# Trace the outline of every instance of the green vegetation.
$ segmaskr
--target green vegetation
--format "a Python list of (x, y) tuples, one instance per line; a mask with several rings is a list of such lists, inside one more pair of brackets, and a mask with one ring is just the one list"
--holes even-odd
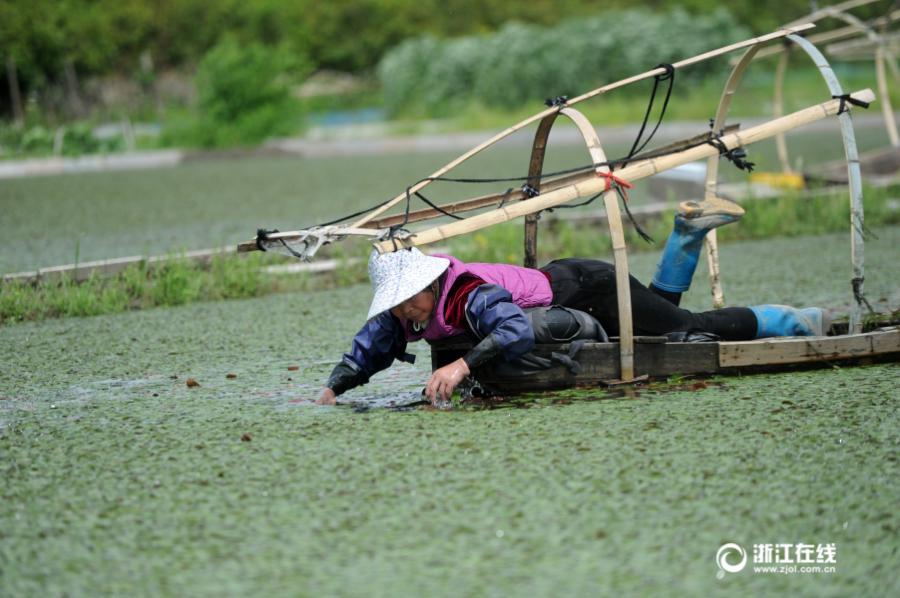
[[(707, 15), (691, 15), (678, 9), (656, 14), (645, 10), (611, 11), (592, 18), (565, 21), (551, 28), (513, 23), (504, 26), (495, 34), (457, 38), (443, 41), (430, 37), (414, 38), (389, 51), (378, 66), (386, 110), (393, 114), (420, 112), (429, 115), (446, 115), (474, 101), (489, 107), (514, 108), (547, 96), (566, 95), (572, 97), (589, 90), (597, 79), (611, 82), (649, 69), (657, 64), (675, 61), (749, 36), (746, 28), (740, 26), (727, 11), (720, 9)], [(728, 58), (702, 63), (677, 75), (677, 80), (691, 84), (720, 68)]]
[(46, 156), (56, 153), (56, 145), (59, 144), (59, 154), (65, 156), (77, 156), (88, 154), (117, 152), (124, 149), (124, 140), (121, 135), (102, 139), (94, 136), (91, 121), (74, 121), (56, 130), (48, 129), (45, 125), (37, 123), (27, 127), (17, 127), (0, 121), (0, 158), (10, 156)]
[[(809, 10), (806, 0), (762, 0), (752, 5), (732, 4), (727, 10), (711, 0), (635, 2), (612, 0), (599, 11), (594, 0), (538, 2), (459, 0), (363, 0), (347, 3), (266, 0), (259, 2), (180, 0), (162, 3), (74, 0), (70, 2), (10, 0), (0, 5), (0, 53), (17, 72), (18, 94), (8, 85), (0, 85), (0, 115), (11, 120), (17, 111), (13, 96), (20, 97), (21, 125), (0, 124), (0, 156), (48, 156), (62, 138), (62, 154), (108, 153), (126, 147), (226, 147), (259, 143), (265, 137), (302, 134), (309, 113), (381, 106), (400, 122), (392, 123), (392, 132), (414, 132), (433, 124), (420, 122), (425, 117), (452, 117), (442, 128), (453, 130), (508, 125), (516, 109), (531, 114), (547, 96), (579, 93), (597, 85), (761, 32)], [(723, 58), (681, 72), (678, 78), (687, 100), (670, 112), (672, 118), (709, 118), (722, 82), (710, 83), (703, 75), (723, 66)], [(634, 121), (642, 117), (646, 90), (639, 85), (590, 108), (599, 123)], [(163, 133), (94, 140), (89, 130), (103, 121), (162, 121)], [(287, 92), (314, 72), (350, 74), (354, 82), (350, 90), (321, 90), (299, 99)], [(770, 90), (750, 94), (741, 115), (767, 114)], [(884, 9), (878, 3), (853, 10), (860, 19), (878, 15)]]
[[(553, 404), (516, 409), (393, 412), (387, 409), (315, 408), (289, 401), (312, 398), (364, 319), (369, 292), (359, 286), (312, 293), (299, 293), (0, 327), (0, 497), (0, 595), (248, 595), (349, 596), (844, 595), (893, 596), (898, 487), (896, 434), (900, 421), (897, 365), (722, 379), (682, 390), (639, 389), (633, 398), (615, 400), (600, 389), (580, 390)], [(722, 249), (729, 302), (819, 300), (838, 307), (850, 291), (835, 280), (849, 277), (844, 235), (729, 244)], [(752, 543), (782, 542), (837, 543), (837, 574), (754, 575), (750, 569), (716, 580), (715, 552), (724, 542), (739, 542), (752, 558)], [(428, 349), (415, 342), (416, 365), (399, 364), (345, 398), (356, 403), (420, 391), (429, 371)], [(878, 231), (881, 240), (867, 247), (872, 298), (890, 292), (897, 305), (899, 227)], [(633, 258), (638, 277), (648, 276), (656, 256), (645, 252)], [(708, 306), (708, 291), (698, 278), (688, 303)], [(188, 376), (201, 386), (187, 388)]]
[(62, 276), (59, 280), (34, 284), (22, 282), (12, 282), (0, 284), (0, 323), (60, 317), (88, 316), (154, 307), (179, 305), (199, 301), (247, 298), (289, 289), (296, 290), (310, 287), (309, 277), (302, 275), (282, 279), (264, 274), (263, 266), (272, 263), (268, 256), (252, 254), (247, 256), (221, 256), (213, 258), (208, 265), (178, 259), (174, 259), (152, 267), (143, 262), (127, 268), (117, 275), (106, 278), (96, 275), (83, 282), (75, 282), (68, 276)]
[(199, 94), (197, 109), (192, 112), (188, 123), (173, 123), (168, 127), (162, 140), (164, 144), (210, 147), (226, 147), (258, 143), (271, 136), (295, 133), (299, 127), (298, 104), (291, 98), (290, 80), (304, 79), (310, 68), (308, 64), (299, 64), (286, 48), (271, 49), (260, 44), (241, 45), (235, 39), (227, 38), (209, 51), (198, 66), (197, 83)]
[[(357, 72), (373, 68), (388, 49), (405, 39), (426, 33), (445, 38), (494, 31), (510, 21), (551, 26), (569, 17), (596, 16), (599, 11), (595, 0), (564, 0), (523, 3), (516, 0), (494, 0), (488, 4), (480, 0), (357, 0), (353, 2), (324, 3), (313, 0), (272, 0), (248, 2), (237, 0), (172, 0), (162, 3), (149, 0), (74, 0), (63, 3), (52, 0), (8, 0), (0, 4), (0, 35), (3, 53), (15, 59), (27, 94), (63, 77), (66, 62), (84, 74), (124, 72), (144, 81), (154, 76), (141, 67), (141, 54), (149, 54), (158, 70), (196, 65), (205, 54), (225, 37), (232, 36), (246, 43), (257, 42), (272, 46), (285, 45), (295, 54), (309, 57), (315, 68)], [(760, 0), (750, 5), (736, 3), (730, 7), (737, 20), (758, 33), (770, 30), (809, 11), (807, 0)], [(696, 15), (708, 14), (721, 5), (713, 0), (610, 0), (603, 3), (602, 10), (645, 7), (662, 10), (680, 6)], [(853, 11), (863, 19), (884, 10), (877, 5)], [(609, 18), (607, 29), (621, 28), (621, 23)]]

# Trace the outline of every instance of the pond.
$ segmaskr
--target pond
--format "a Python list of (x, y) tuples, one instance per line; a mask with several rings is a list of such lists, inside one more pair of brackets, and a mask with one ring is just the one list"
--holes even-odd
[[(258, 227), (288, 230), (332, 219), (384, 201), (456, 157), (466, 148), (455, 151), (422, 151), (376, 155), (340, 155), (324, 157), (270, 157), (198, 161), (160, 170), (98, 173), (6, 180), (0, 186), (0, 234), (5, 241), (0, 253), (0, 274), (83, 261), (228, 246), (253, 238)], [(464, 177), (501, 177), (525, 175), (532, 130), (525, 130), (467, 163), (453, 174)], [(809, 165), (837, 159), (843, 155), (837, 121), (830, 121), (790, 134), (791, 155)], [(547, 172), (588, 164), (589, 160), (584, 145), (572, 144), (572, 129), (562, 122), (558, 138), (552, 135), (545, 166)], [(491, 185), (454, 185), (436, 182), (426, 192), (430, 200), (450, 201), (506, 189), (514, 183)], [(866, 115), (857, 132), (861, 152), (886, 145), (886, 134), (876, 118)], [(776, 169), (772, 142), (764, 142), (750, 147), (750, 159), (758, 163), (758, 169)], [(607, 153), (614, 157), (627, 151), (633, 132), (611, 129)], [(719, 169), (724, 180), (745, 180), (746, 174), (725, 164)], [(631, 195), (634, 206), (646, 200), (647, 181), (641, 181)], [(686, 136), (704, 132), (703, 124), (679, 128)], [(657, 143), (672, 141), (672, 135), (661, 129)]]
[[(884, 594), (894, 582), (890, 553), (898, 528), (897, 428), (900, 369), (896, 364), (720, 379), (639, 390), (633, 398), (614, 398), (599, 391), (534, 400), (529, 409), (391, 411), (312, 406), (295, 400), (312, 398), (362, 320), (369, 290), (360, 287), (11, 326), (0, 329), (0, 450), (4, 508), (0, 510), (0, 592), (4, 595), (146, 593), (215, 595), (243, 593), (319, 595), (447, 594), (482, 595), (693, 594), (723, 589), (739, 593)], [(825, 236), (723, 245), (727, 292), (733, 301), (816, 302), (836, 309), (847, 301), (845, 236)], [(716, 579), (715, 551), (726, 542), (740, 543), (750, 554), (755, 543), (799, 542), (837, 545), (837, 573), (781, 575), (743, 572)], [(897, 309), (900, 228), (879, 229), (868, 253), (873, 269), (869, 296)], [(396, 366), (346, 397), (350, 403), (417, 393), (427, 375), (428, 351), (417, 346), (418, 363)], [(654, 255), (640, 254), (633, 259), (639, 277), (648, 276)], [(687, 298), (692, 307), (707, 303), (702, 283)]]
[[(885, 595), (896, 585), (892, 551), (900, 528), (898, 454), (900, 368), (895, 364), (681, 383), (640, 389), (630, 398), (595, 391), (533, 398), (529, 409), (392, 410), (313, 406), (309, 403), (363, 321), (370, 291), (365, 286), (0, 327), (0, 455), (3, 507), (0, 511), (0, 595), (184, 594), (341, 595), (537, 595), (777, 593)], [(411, 171), (426, 171), (444, 158), (424, 155), (327, 162), (280, 160), (199, 163), (167, 171), (17, 181), (3, 185), (4, 268), (15, 269), (69, 259), (73, 239), (82, 237), (81, 258), (165, 250), (178, 242), (214, 245), (243, 238), (259, 223), (305, 222), (357, 207), (364, 190), (383, 198)], [(786, 303), (846, 311), (850, 299), (847, 233), (727, 244), (721, 248), (726, 294), (731, 304)], [(733, 541), (752, 553), (754, 544), (787, 542), (837, 545), (836, 573), (777, 575), (744, 571), (717, 580), (716, 550)], [(900, 309), (900, 227), (876, 229), (867, 246), (867, 294), (877, 309)], [(414, 346), (416, 365), (397, 365), (342, 399), (354, 404), (415, 398), (429, 373), (428, 347)], [(696, 310), (708, 306), (703, 266), (684, 304)], [(632, 255), (633, 272), (645, 281), (652, 272), (657, 253)], [(335, 187), (336, 176), (356, 182)]]

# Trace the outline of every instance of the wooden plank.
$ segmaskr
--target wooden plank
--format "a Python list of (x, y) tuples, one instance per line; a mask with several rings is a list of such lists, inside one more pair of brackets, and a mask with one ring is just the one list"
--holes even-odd
[[(811, 338), (801, 337), (763, 339), (755, 341), (696, 343), (657, 343), (655, 338), (636, 337), (634, 358), (636, 373), (657, 377), (676, 375), (701, 375), (742, 371), (776, 371), (819, 367), (822, 363), (864, 359), (900, 359), (900, 326), (856, 335)], [(475, 370), (476, 378), (487, 387), (502, 393), (515, 393), (597, 385), (617, 377), (619, 372), (617, 361), (620, 350), (618, 342), (588, 342), (575, 358), (583, 368), (577, 376), (560, 364), (530, 375), (523, 375), (513, 366), (503, 363), (489, 365)], [(457, 359), (473, 346), (464, 336), (432, 344), (432, 365), (436, 368)], [(540, 357), (550, 358), (552, 352), (568, 353), (569, 344), (537, 345), (532, 353)]]
[[(523, 375), (512, 366), (502, 363), (477, 369), (475, 374), (479, 382), (501, 392), (517, 392), (558, 389), (576, 386), (590, 386), (600, 384), (604, 381), (619, 378), (618, 359), (620, 355), (619, 343), (588, 342), (575, 358), (583, 368), (576, 376), (560, 364), (528, 376)], [(634, 337), (641, 342), (635, 343), (634, 360), (636, 372), (653, 376), (666, 376), (676, 374), (712, 374), (718, 371), (718, 343), (659, 343), (657, 337)], [(452, 361), (465, 353), (472, 346), (471, 342), (456, 340), (432, 344), (432, 364), (435, 369)], [(540, 357), (549, 358), (552, 352), (568, 353), (569, 344), (538, 345), (533, 352)]]
[(875, 331), (867, 333), (833, 337), (795, 337), (762, 339), (754, 341), (726, 342), (719, 342), (719, 365), (724, 368), (729, 367), (772, 365), (836, 360), (861, 357), (871, 355), (900, 352), (900, 328), (886, 331)]

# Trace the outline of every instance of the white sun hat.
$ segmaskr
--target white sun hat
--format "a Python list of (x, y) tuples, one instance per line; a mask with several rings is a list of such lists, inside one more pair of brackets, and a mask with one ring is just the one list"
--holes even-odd
[(368, 266), (369, 276), (374, 289), (374, 296), (367, 316), (367, 320), (400, 304), (426, 288), (442, 274), (451, 265), (447, 258), (427, 256), (414, 247), (382, 254), (374, 250), (370, 256)]

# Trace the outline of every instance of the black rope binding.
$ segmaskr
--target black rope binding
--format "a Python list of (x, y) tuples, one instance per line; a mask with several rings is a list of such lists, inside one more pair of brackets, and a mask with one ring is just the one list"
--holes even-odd
[(521, 191), (525, 194), (528, 199), (536, 197), (540, 195), (540, 191), (538, 189), (527, 183), (521, 187)]
[(549, 107), (557, 107), (561, 108), (567, 106), (568, 96), (566, 95), (561, 95), (554, 98), (547, 98), (545, 101), (545, 105)]
[[(620, 166), (626, 166), (628, 161), (645, 148), (653, 138), (664, 118), (673, 89), (675, 80), (675, 67), (671, 64), (663, 63), (656, 66), (655, 68), (663, 68), (666, 72), (662, 74), (655, 75), (653, 86), (644, 116), (638, 133), (629, 152)], [(646, 139), (641, 142), (653, 108), (660, 83), (668, 80), (666, 94), (656, 124)]]
[(862, 286), (864, 282), (864, 277), (855, 277), (851, 280), (853, 295), (858, 305), (865, 305), (871, 315), (876, 315), (875, 311), (865, 296), (862, 291)]
[(742, 147), (738, 147), (731, 149), (722, 141), (721, 134), (711, 132), (709, 138), (706, 143), (713, 146), (718, 150), (721, 157), (724, 157), (733, 163), (739, 169), (752, 173), (755, 163), (746, 160), (747, 154), (746, 150)]
[[(263, 243), (271, 240), (268, 235), (279, 232), (278, 229), (267, 230), (261, 228), (257, 230), (256, 247), (263, 252), (268, 251)], [(284, 239), (276, 239), (275, 241), (279, 242), (290, 254), (299, 259), (306, 259), (302, 253), (296, 251), (288, 245)], [(304, 243), (304, 248), (308, 247), (308, 243)]]
[(839, 115), (849, 110), (846, 104), (849, 104), (867, 109), (870, 105), (870, 103), (854, 98), (849, 94), (844, 94), (840, 95), (832, 95), (832, 99), (836, 99), (840, 100), (839, 106), (837, 114)]
[(258, 250), (265, 252), (267, 249), (262, 243), (269, 240), (268, 235), (270, 234), (279, 232), (278, 229), (273, 229), (269, 230), (261, 228), (257, 229), (256, 242), (256, 246)]
[[(426, 177), (407, 187), (406, 192), (403, 222), (388, 228), (387, 238), (393, 239), (400, 232), (409, 232), (404, 228), (408, 223), (413, 194), (431, 207), (443, 214), (456, 219), (462, 218), (447, 212), (420, 193), (411, 191), (412, 187), (421, 183), (438, 181), (456, 183), (486, 184), (501, 182), (525, 182), (521, 189), (524, 195), (532, 197), (531, 190), (536, 190), (540, 182), (546, 178), (595, 171), (599, 168), (605, 166), (612, 170), (637, 159), (649, 159), (671, 154), (686, 149), (703, 145), (707, 141), (700, 141), (685, 147), (663, 150), (643, 152), (658, 129), (664, 117), (674, 84), (675, 68), (669, 64), (661, 64), (656, 68), (663, 68), (665, 73), (654, 76), (654, 85), (641, 128), (628, 156), (556, 171), (524, 176), (481, 178)], [(665, 97), (657, 122), (647, 138), (643, 139), (660, 82), (669, 82)], [(370, 207), (330, 221), (321, 223), (315, 226), (330, 226), (368, 213), (390, 203), (391, 198)], [(637, 224), (629, 210), (623, 190), (616, 185), (613, 185), (623, 201), (626, 213), (641, 237), (649, 241), (653, 241)], [(545, 103), (549, 107), (566, 107), (569, 96), (561, 95), (554, 98), (548, 98)], [(589, 204), (602, 194), (601, 193), (580, 203), (555, 206), (559, 208), (567, 208), (578, 207)], [(508, 200), (515, 188), (509, 187), (498, 204), (502, 207)], [(741, 160), (744, 155), (743, 150), (728, 152)], [(282, 240), (282, 244), (293, 254), (297, 254)], [(258, 237), (257, 246), (267, 239)]]

